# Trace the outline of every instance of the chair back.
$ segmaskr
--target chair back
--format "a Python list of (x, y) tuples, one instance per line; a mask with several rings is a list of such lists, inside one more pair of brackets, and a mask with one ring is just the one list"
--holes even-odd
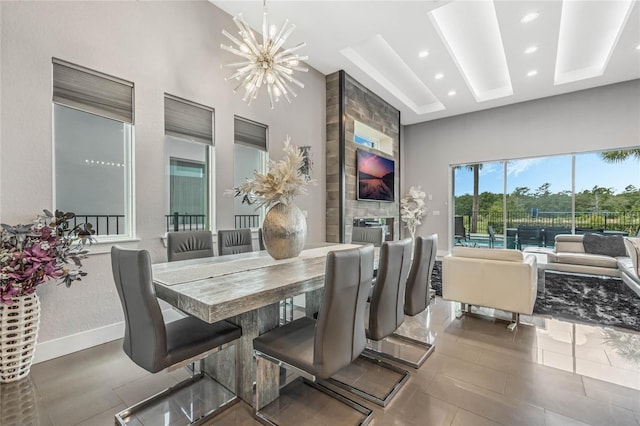
[(366, 302), (372, 283), (374, 264), (374, 248), (370, 245), (357, 248), (330, 252), (327, 256), (325, 271), (324, 295), (317, 321), (314, 340), (313, 363), (320, 378), (328, 378), (349, 364), (359, 356), (365, 348), (366, 342), (365, 329), (364, 325)]
[(553, 247), (555, 244), (555, 239), (556, 235), (567, 234), (571, 234), (571, 228), (567, 227), (544, 227), (544, 245), (547, 247)]
[(242, 228), (244, 229), (224, 230), (218, 230), (218, 255), (228, 255), (249, 252), (253, 251), (251, 232), (250, 228)]
[(371, 295), (371, 299), (367, 337), (377, 341), (382, 339), (395, 332), (404, 320), (404, 301), (406, 284), (410, 266), (412, 240), (407, 238), (399, 241), (386, 242), (381, 246), (377, 279)]
[(113, 246), (111, 250), (111, 257), (113, 276), (123, 309), (125, 320), (125, 333), (123, 343), (123, 350), (136, 364), (148, 371), (153, 372), (159, 371), (166, 367), (167, 342), (165, 325), (159, 304), (157, 300), (152, 278), (151, 261), (147, 250), (130, 250)]
[(575, 229), (575, 233), (576, 235), (580, 235), (589, 233), (602, 234), (604, 233), (604, 229), (600, 229), (588, 227), (576, 227)]
[(204, 231), (172, 232), (167, 234), (167, 256), (169, 262), (183, 260), (198, 258), (210, 257), (214, 257), (211, 231), (203, 230)]
[(407, 281), (406, 288), (404, 306), (404, 312), (406, 315), (413, 316), (425, 310), (429, 304), (431, 283), (431, 277), (436, 258), (437, 250), (437, 234), (433, 234), (427, 237), (416, 236), (413, 255), (413, 260)]
[(519, 249), (522, 244), (542, 246), (543, 239), (542, 228), (538, 226), (518, 226), (517, 231), (517, 237), (518, 243)]
[(262, 228), (260, 228), (259, 227), (258, 232), (259, 250), (266, 250), (266, 247), (264, 243), (263, 234)]
[(490, 225), (488, 225), (487, 229), (490, 241), (495, 242), (496, 237), (495, 236), (495, 232), (492, 226)]
[(454, 237), (457, 239), (465, 239), (466, 237), (466, 230), (464, 225), (463, 218), (462, 216), (455, 216), (454, 219)]
[(384, 235), (382, 227), (353, 227), (351, 242), (354, 243), (367, 244), (372, 243), (376, 247), (380, 247), (384, 240)]

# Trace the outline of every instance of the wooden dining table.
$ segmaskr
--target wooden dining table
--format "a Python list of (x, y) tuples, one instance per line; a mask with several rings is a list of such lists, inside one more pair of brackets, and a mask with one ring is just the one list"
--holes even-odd
[[(258, 251), (240, 254), (163, 263), (153, 265), (153, 279), (157, 296), (179, 310), (210, 323), (227, 320), (241, 327), (243, 333), (237, 348), (236, 368), (237, 382), (230, 368), (234, 361), (233, 354), (223, 351), (205, 360), (205, 371), (221, 383), (235, 391), (242, 400), (253, 406), (253, 384), (256, 379), (253, 355), (253, 339), (279, 325), (279, 301), (301, 294), (305, 294), (305, 314), (310, 316), (319, 311), (324, 282), (326, 255), (331, 251), (360, 247), (352, 244), (322, 243), (306, 249), (296, 258), (277, 260), (270, 257), (266, 251)], [(268, 377), (261, 378), (274, 385), (272, 391), (277, 393), (279, 369), (274, 368)]]

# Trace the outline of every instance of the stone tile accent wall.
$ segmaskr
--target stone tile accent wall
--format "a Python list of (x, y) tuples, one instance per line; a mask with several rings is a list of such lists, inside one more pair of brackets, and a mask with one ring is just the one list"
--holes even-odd
[[(344, 204), (345, 216), (343, 222), (345, 235), (344, 242), (350, 242), (354, 217), (394, 217), (393, 234), (397, 240), (400, 233), (399, 207), (400, 191), (400, 159), (399, 152), (400, 130), (400, 112), (347, 74), (340, 71), (326, 77), (327, 92), (326, 129), (327, 144), (326, 149), (326, 171), (327, 205), (326, 236), (328, 242), (340, 242), (340, 199), (342, 195), (340, 191), (340, 115), (340, 79), (344, 78), (344, 157), (345, 185)], [(354, 142), (354, 119), (385, 134), (393, 139), (393, 158), (395, 162), (395, 194), (393, 203), (357, 200), (356, 148), (368, 149)], [(376, 149), (369, 151), (379, 153)], [(385, 152), (383, 156), (390, 157)]]

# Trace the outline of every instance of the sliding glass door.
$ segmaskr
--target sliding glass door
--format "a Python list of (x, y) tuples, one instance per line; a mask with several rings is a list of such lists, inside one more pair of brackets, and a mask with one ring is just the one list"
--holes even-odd
[(453, 165), (453, 244), (515, 248), (521, 249), (527, 246), (554, 247), (556, 234), (594, 232), (606, 234), (636, 235), (640, 229), (640, 148), (478, 163)]
[[(474, 240), (476, 245), (489, 246), (500, 243), (503, 224), (503, 199), (504, 183), (503, 162), (489, 162), (473, 164), (454, 166), (454, 210), (458, 223), (462, 223), (464, 227), (464, 240)], [(462, 230), (459, 225), (457, 231), (453, 233), (459, 237)], [(493, 240), (492, 234), (497, 236), (497, 241)]]

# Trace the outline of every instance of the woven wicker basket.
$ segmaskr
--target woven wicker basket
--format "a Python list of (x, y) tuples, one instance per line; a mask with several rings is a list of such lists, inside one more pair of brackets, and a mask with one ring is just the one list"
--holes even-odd
[(7, 383), (16, 381), (28, 376), (34, 356), (37, 339), (40, 317), (40, 304), (38, 296), (34, 294), (14, 298), (14, 303), (10, 306), (0, 303), (0, 383)]

